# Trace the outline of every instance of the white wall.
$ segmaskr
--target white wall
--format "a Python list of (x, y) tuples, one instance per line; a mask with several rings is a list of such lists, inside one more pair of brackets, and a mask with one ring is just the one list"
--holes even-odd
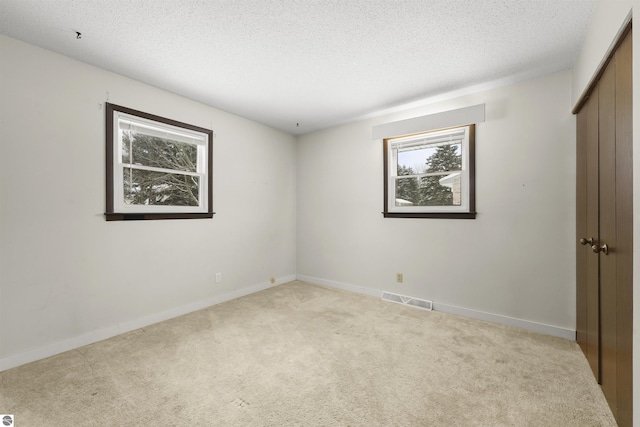
[[(30, 45), (0, 35), (0, 286), (0, 371), (7, 368), (268, 286), (269, 277), (274, 276), (281, 282), (295, 278), (295, 176), (296, 148), (293, 136)], [(213, 200), (215, 215), (213, 219), (115, 222), (105, 222), (105, 99), (110, 102), (215, 130), (213, 154)], [(214, 284), (215, 272), (222, 272), (222, 283)]]
[(595, 76), (595, 71), (601, 66), (613, 47), (612, 42), (623, 28), (622, 24), (631, 12), (632, 0), (607, 0), (598, 2), (595, 8), (577, 60), (572, 72), (572, 105), (576, 104), (583, 93)]
[[(571, 114), (571, 74), (567, 71), (531, 81), (481, 92), (403, 112), (358, 122), (300, 137), (298, 149), (298, 278), (370, 293), (382, 290), (433, 300), (437, 309), (453, 306), (473, 310), (473, 314), (491, 313), (494, 320), (517, 324), (564, 336), (573, 336), (575, 329), (575, 118)], [(371, 129), (373, 125), (479, 104), (486, 103), (486, 121), (477, 127), (476, 144), (477, 220), (383, 218), (383, 166), (381, 141), (371, 141)], [(404, 273), (404, 284), (395, 283), (396, 272)]]
[[(597, 4), (593, 15), (577, 62), (573, 70), (574, 85), (573, 96), (575, 102), (586, 88), (588, 83), (596, 73), (598, 66), (606, 57), (613, 45), (616, 36), (623, 28), (627, 18), (633, 9), (640, 10), (640, 0), (600, 0)], [(634, 296), (633, 345), (633, 388), (634, 426), (640, 426), (640, 256), (640, 196), (640, 137), (640, 81), (640, 33), (636, 27), (633, 33), (633, 102), (634, 106), (633, 119), (633, 140), (634, 196), (634, 265), (633, 292)]]

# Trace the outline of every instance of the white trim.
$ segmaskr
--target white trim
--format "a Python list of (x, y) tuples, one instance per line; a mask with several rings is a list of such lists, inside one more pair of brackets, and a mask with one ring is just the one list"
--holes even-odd
[(358, 286), (319, 278), (311, 276), (301, 275), (297, 275), (297, 280), (308, 282), (313, 284), (325, 286), (365, 295), (372, 296), (377, 298), (381, 298), (382, 291), (375, 289), (367, 288)]
[[(576, 330), (565, 328), (512, 317), (484, 312), (440, 303), (433, 301), (433, 310), (491, 322), (508, 326), (516, 327), (530, 331), (562, 338), (572, 341), (576, 341)], [(296, 279), (310, 283), (376, 297), (380, 298), (383, 291), (324, 279), (310, 276), (298, 275)]]
[(194, 172), (186, 171), (175, 169), (170, 169), (155, 167), (147, 166), (136, 164), (126, 164), (122, 163), (121, 166), (124, 168), (128, 168), (147, 171), (157, 172), (178, 175), (185, 175), (199, 177), (205, 177), (206, 174), (198, 172)]
[(174, 308), (163, 312), (116, 324), (42, 347), (37, 348), (21, 353), (0, 359), (0, 372), (49, 357), (122, 334), (128, 332), (173, 318), (251, 294), (295, 280), (296, 275), (290, 275), (277, 279), (275, 283), (265, 282), (232, 291), (204, 300)]
[(379, 140), (387, 138), (396, 137), (435, 130), (461, 126), (480, 123), (485, 121), (485, 104), (478, 104), (478, 105), (452, 110), (442, 112), (389, 123), (379, 125), (372, 127), (372, 140)]
[(576, 341), (576, 331), (571, 329), (531, 321), (502, 315), (484, 312), (471, 309), (434, 302), (433, 306), (433, 310), (462, 316), (504, 325), (509, 326), (516, 327), (543, 334), (564, 338), (571, 341)]
[[(201, 301), (189, 304), (159, 313), (124, 322), (84, 334), (52, 344), (0, 359), (0, 372), (75, 349), (128, 332), (186, 314), (296, 280), (303, 281), (346, 291), (380, 298), (383, 291), (304, 275), (289, 275), (278, 279), (275, 283), (265, 282), (236, 290)], [(575, 330), (475, 310), (433, 302), (434, 310), (521, 328), (535, 332), (564, 338), (575, 342)]]

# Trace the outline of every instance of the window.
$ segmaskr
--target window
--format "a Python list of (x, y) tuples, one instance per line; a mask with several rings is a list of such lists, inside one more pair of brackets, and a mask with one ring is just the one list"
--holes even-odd
[(106, 130), (106, 178), (107, 195), (105, 216), (107, 220), (209, 218), (213, 217), (211, 189), (212, 131), (206, 129), (107, 103), (106, 108), (107, 119)]
[(383, 213), (385, 217), (444, 218), (475, 218), (474, 139), (476, 126), (468, 125), (447, 129), (420, 133), (409, 136), (386, 138), (384, 142), (384, 160), (385, 184), (384, 191), (385, 207)]

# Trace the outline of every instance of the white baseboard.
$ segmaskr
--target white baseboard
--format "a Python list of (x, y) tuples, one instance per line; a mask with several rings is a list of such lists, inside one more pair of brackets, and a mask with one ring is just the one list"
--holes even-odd
[[(576, 341), (576, 331), (571, 329), (515, 318), (497, 314), (489, 313), (451, 305), (440, 303), (433, 301), (433, 310), (491, 322), (504, 325), (516, 327), (543, 334), (564, 338), (572, 341)], [(302, 281), (366, 295), (377, 297), (381, 297), (382, 290), (367, 288), (309, 276), (302, 275), (298, 275), (297, 279)]]
[(124, 322), (80, 335), (52, 344), (0, 359), (0, 372), (71, 350), (147, 326), (231, 300), (261, 291), (265, 289), (296, 280), (296, 275), (290, 275), (277, 279), (275, 283), (266, 282), (228, 292), (224, 294), (155, 314)]
[[(304, 275), (290, 275), (277, 279), (274, 284), (267, 282), (239, 289), (201, 301), (189, 304), (159, 313), (128, 321), (90, 332), (52, 344), (0, 359), (0, 372), (71, 350), (166, 320), (244, 296), (258, 292), (268, 288), (289, 282), (297, 279), (303, 281), (356, 293), (377, 297), (381, 296), (382, 290), (373, 289)], [(434, 310), (521, 328), (532, 331), (575, 341), (575, 330), (480, 311), (434, 302), (432, 306)]]
[(382, 290), (373, 289), (334, 281), (319, 278), (311, 276), (301, 275), (297, 275), (297, 280), (299, 280), (314, 284), (321, 285), (343, 290), (366, 295), (377, 297), (381, 297)]
[(559, 337), (572, 341), (576, 341), (576, 331), (571, 329), (550, 325), (517, 318), (474, 310), (440, 303), (433, 302), (433, 308), (434, 310), (458, 315), (505, 325), (516, 327), (543, 334)]

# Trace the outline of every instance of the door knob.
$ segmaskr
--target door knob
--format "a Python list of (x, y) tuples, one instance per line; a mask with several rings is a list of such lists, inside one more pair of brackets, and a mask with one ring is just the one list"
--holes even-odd
[(581, 238), (579, 239), (579, 243), (582, 245), (588, 245), (586, 244), (593, 245), (594, 243), (594, 238), (590, 237), (592, 238), (587, 239), (585, 238)]
[(607, 243), (600, 246), (596, 244), (595, 244), (591, 247), (594, 253), (598, 253), (601, 252), (605, 254), (606, 255), (608, 255), (608, 251), (609, 251)]

